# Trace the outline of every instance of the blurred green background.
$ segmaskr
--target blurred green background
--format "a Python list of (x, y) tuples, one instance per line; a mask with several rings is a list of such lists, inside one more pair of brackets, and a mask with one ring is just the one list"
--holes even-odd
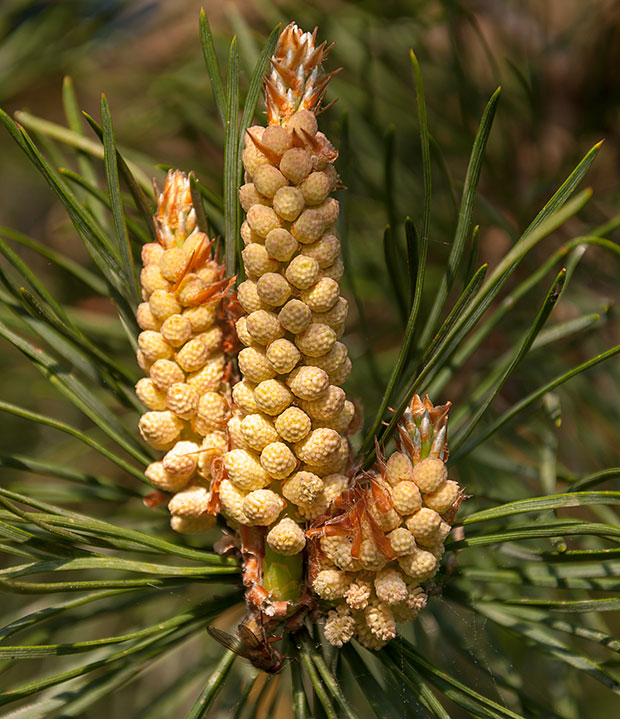
[[(231, 34), (237, 33), (246, 82), (264, 40), (276, 22), (294, 20), (306, 30), (319, 25), (319, 38), (337, 42), (328, 60), (328, 69), (345, 68), (330, 86), (327, 99), (340, 99), (323, 117), (323, 129), (341, 151), (340, 170), (349, 189), (343, 206), (351, 272), (344, 286), (352, 300), (347, 339), (355, 369), (347, 387), (350, 394), (361, 397), (371, 418), (400, 345), (404, 310), (395, 290), (404, 278), (389, 275), (384, 263), (383, 232), (389, 222), (403, 244), (405, 215), (420, 223), (423, 198), (418, 128), (409, 52), (413, 48), (422, 66), (433, 146), (433, 206), (431, 219), (429, 285), (439, 276), (449, 250), (471, 144), (486, 101), (499, 84), (503, 92), (485, 159), (474, 217), (480, 228), (478, 258), (492, 269), (587, 150), (602, 138), (606, 142), (586, 180), (596, 193), (586, 209), (527, 256), (510, 287), (522, 280), (568, 239), (614, 219), (619, 212), (620, 102), (620, 5), (612, 0), (481, 0), (477, 1), (435, 0), (292, 3), (267, 0), (145, 2), (113, 0), (39, 2), (4, 0), (0, 9), (0, 106), (24, 123), (58, 166), (77, 167), (48, 141), (55, 128), (37, 124), (36, 117), (65, 125), (61, 95), (64, 76), (71, 76), (82, 108), (98, 119), (101, 91), (110, 102), (118, 144), (125, 154), (161, 184), (165, 173), (157, 164), (195, 170), (202, 183), (220, 194), (224, 135), (216, 113), (198, 38), (198, 12), (203, 4), (210, 20), (218, 54), (224, 66)], [(492, 474), (504, 456), (522, 468), (522, 484), (541, 482), (541, 458), (551, 450), (558, 479), (617, 465), (620, 370), (615, 359), (563, 386), (550, 400), (561, 407), (561, 428), (542, 412), (509, 425), (495, 441), (497, 454), (478, 464), (475, 456), (458, 466), (462, 481), (478, 495), (503, 496)], [(601, 316), (589, 329), (530, 356), (494, 402), (491, 415), (498, 414), (545, 381), (617, 343), (620, 333), (613, 309), (619, 293), (617, 264), (599, 249), (589, 247), (553, 317), (558, 322), (597, 312)], [(16, 229), (87, 264), (87, 254), (56, 199), (6, 132), (0, 133), (0, 225)], [(104, 349), (123, 359), (139, 375), (111, 304), (60, 272), (35, 253), (19, 250), (30, 266)], [(461, 414), (492, 362), (510, 347), (532, 321), (547, 287), (535, 287), (510, 313), (433, 402), (452, 401)], [(0, 343), (0, 397), (88, 429), (89, 422), (59, 396), (17, 351)], [(51, 456), (72, 466), (88, 466), (89, 455), (54, 432), (3, 415), (0, 451)], [(114, 516), (114, 504), (80, 506), (101, 516)], [(3, 469), (3, 485), (17, 487), (23, 476)], [(609, 716), (607, 699), (592, 707), (592, 717)], [(85, 137), (97, 140), (85, 123)], [(218, 212), (210, 218), (218, 230)], [(512, 484), (507, 492), (521, 497)], [(618, 242), (619, 231), (607, 235)]]

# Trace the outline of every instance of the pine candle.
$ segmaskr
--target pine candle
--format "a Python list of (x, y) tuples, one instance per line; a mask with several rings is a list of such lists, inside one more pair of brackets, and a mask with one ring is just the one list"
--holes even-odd
[(226, 426), (230, 409), (230, 388), (228, 380), (227, 329), (229, 325), (227, 292), (230, 282), (225, 277), (225, 270), (213, 255), (213, 242), (197, 229), (188, 176), (179, 171), (170, 171), (158, 202), (157, 212), (154, 218), (157, 241), (143, 246), (141, 281), (143, 302), (138, 307), (137, 320), (142, 331), (139, 336), (138, 364), (147, 375), (136, 383), (137, 396), (147, 409), (139, 421), (140, 434), (151, 447), (166, 452), (162, 459), (149, 465), (144, 473), (156, 488), (172, 494), (169, 504), (172, 529), (187, 534), (204, 532), (214, 525), (213, 461), (228, 449)]
[[(329, 49), (324, 44), (315, 47), (315, 37), (290, 24), (280, 36), (264, 86), (269, 126), (248, 128), (243, 155), (245, 182), (238, 193), (246, 218), (240, 230), (245, 246), (242, 255), (247, 279), (238, 287), (238, 299), (244, 313), (236, 323), (237, 335), (244, 346), (237, 357), (242, 379), (232, 389), (235, 412), (228, 428), (237, 445), (223, 457), (238, 520), (243, 525), (266, 527), (264, 585), (274, 599), (294, 598), (294, 594), (283, 595), (280, 571), (270, 571), (270, 565), (287, 566), (294, 575), (304, 549), (306, 523), (324, 514), (332, 498), (346, 487), (349, 446), (346, 433), (355, 412), (341, 387), (352, 369), (346, 347), (340, 342), (349, 305), (339, 292), (343, 269), (335, 226), (340, 203), (329, 195), (341, 185), (333, 163), (338, 154), (318, 127), (316, 116), (330, 76), (321, 74), (320, 67)], [(232, 511), (222, 495), (222, 510)]]

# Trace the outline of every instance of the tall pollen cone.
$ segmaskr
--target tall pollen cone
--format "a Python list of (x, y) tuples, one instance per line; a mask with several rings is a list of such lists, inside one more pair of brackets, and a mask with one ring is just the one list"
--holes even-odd
[(138, 338), (138, 364), (147, 375), (135, 385), (137, 396), (147, 409), (139, 421), (140, 434), (151, 447), (166, 452), (162, 459), (149, 465), (144, 473), (156, 488), (172, 495), (168, 505), (173, 529), (184, 534), (202, 533), (214, 525), (217, 506), (217, 489), (211, 473), (228, 448), (226, 428), (231, 406), (227, 350), (231, 349), (228, 313), (228, 292), (231, 281), (225, 278), (225, 269), (213, 255), (213, 241), (197, 229), (188, 176), (180, 171), (169, 171), (154, 219), (157, 241), (143, 246), (141, 280), (143, 302), (138, 307), (137, 320), (142, 331)]
[(447, 459), (447, 423), (450, 404), (433, 407), (429, 399), (415, 396), (398, 424), (398, 447), (386, 462), (377, 447), (377, 464), (370, 472), (358, 474), (355, 485), (335, 500), (329, 517), (315, 523), (307, 534), (319, 545), (311, 577), (313, 592), (331, 605), (326, 617), (325, 636), (330, 644), (339, 647), (354, 637), (367, 648), (377, 650), (396, 636), (396, 624), (414, 619), (427, 602), (427, 593), (422, 585), (437, 573), (444, 548), (463, 494), (457, 482), (448, 479), (445, 463)]
[(244, 313), (236, 323), (237, 336), (244, 346), (237, 358), (242, 379), (233, 388), (234, 414), (227, 427), (235, 448), (224, 455), (225, 478), (220, 491), (222, 511), (252, 530), (265, 552), (262, 583), (271, 600), (295, 601), (300, 591), (306, 525), (325, 513), (331, 501), (349, 484), (344, 472), (350, 459), (347, 431), (356, 410), (341, 387), (352, 370), (345, 345), (340, 342), (348, 309), (347, 300), (341, 297), (339, 282), (344, 272), (335, 228), (340, 204), (329, 194), (342, 186), (333, 164), (338, 154), (318, 127), (316, 117), (330, 76), (320, 71), (329, 48), (315, 45), (315, 34), (305, 33), (292, 23), (281, 33), (264, 86), (269, 126), (253, 126), (246, 131), (244, 155), (245, 182), (238, 193), (246, 217), (240, 232), (245, 245), (242, 255), (247, 279), (238, 286), (238, 300)]

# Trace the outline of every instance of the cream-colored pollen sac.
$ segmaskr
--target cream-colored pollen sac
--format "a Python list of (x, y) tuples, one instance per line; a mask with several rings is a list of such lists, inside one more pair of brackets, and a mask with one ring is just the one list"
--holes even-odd
[(328, 457), (339, 449), (341, 441), (341, 436), (335, 430), (327, 428), (320, 428), (314, 430), (303, 440), (295, 446), (295, 450), (298, 457), (304, 462), (311, 465), (319, 465), (325, 461)]
[(254, 204), (268, 204), (268, 198), (267, 198), (259, 193), (254, 183), (246, 183), (239, 188), (239, 201), (244, 211), (247, 212)]
[(260, 452), (269, 444), (278, 440), (279, 436), (271, 421), (259, 414), (249, 414), (241, 420), (240, 427), (241, 432), (250, 447), (256, 451)]
[(252, 450), (252, 448), (245, 438), (241, 429), (242, 415), (236, 411), (227, 423), (227, 431), (230, 442), (230, 449), (243, 449), (248, 451)]
[(303, 531), (295, 521), (287, 517), (281, 520), (271, 529), (267, 535), (266, 540), (272, 550), (280, 555), (290, 556), (298, 554), (304, 549), (306, 542), (305, 536)]
[(235, 330), (237, 337), (241, 343), (247, 347), (253, 344), (253, 340), (247, 328), (247, 316), (242, 316), (236, 321), (235, 326)]
[(261, 465), (256, 456), (245, 450), (239, 449), (234, 449), (224, 454), (224, 465), (230, 481), (239, 489), (246, 491), (250, 491), (266, 487), (270, 482), (270, 477)]
[(402, 481), (393, 486), (392, 493), (392, 499), (394, 507), (401, 515), (408, 515), (417, 512), (422, 506), (422, 497), (416, 484), (410, 481)]
[(344, 273), (344, 266), (343, 262), (341, 258), (337, 258), (332, 264), (322, 269), (319, 274), (320, 277), (328, 277), (335, 280), (336, 282), (340, 282)]
[(176, 348), (181, 346), (191, 337), (193, 329), (190, 320), (181, 314), (172, 314), (166, 318), (160, 328), (160, 332), (165, 341), (172, 346)]
[(288, 180), (279, 169), (269, 164), (265, 164), (258, 168), (253, 175), (253, 179), (254, 185), (258, 193), (268, 198), (273, 198), (280, 189), (288, 185)]
[(155, 290), (151, 295), (149, 299), (149, 306), (154, 317), (162, 322), (172, 315), (180, 313), (182, 309), (174, 294), (165, 290)]
[(376, 504), (372, 504), (369, 508), (371, 514), (381, 529), (385, 533), (390, 532), (401, 524), (402, 520), (401, 516), (393, 508), (385, 512), (380, 511)]
[[(247, 221), (252, 231), (262, 238), (266, 238), (270, 231), (280, 227), (282, 222), (273, 208), (263, 205), (253, 205), (247, 213)], [(244, 254), (244, 262), (247, 268), (247, 262)], [(257, 253), (256, 258), (261, 257)], [(256, 262), (259, 260), (250, 260)], [(261, 246), (263, 250), (266, 249)], [(257, 272), (254, 274), (261, 274)]]
[(326, 226), (325, 220), (323, 214), (317, 209), (310, 208), (303, 211), (302, 213), (292, 225), (290, 230), (293, 237), (301, 243), (306, 244), (314, 243), (322, 236)]
[(423, 544), (432, 543), (442, 520), (440, 516), (436, 511), (424, 506), (406, 520), (406, 526), (416, 539), (416, 543)]
[(287, 280), (282, 275), (275, 273), (264, 273), (258, 280), (256, 284), (257, 293), (261, 301), (270, 306), (275, 307), (280, 307), (287, 301), (291, 293), (291, 287)]
[(382, 602), (377, 602), (371, 601), (364, 611), (364, 617), (370, 632), (380, 640), (385, 642), (393, 639), (396, 635), (396, 629), (394, 617), (388, 606)]
[(249, 492), (243, 501), (242, 510), (251, 523), (256, 525), (267, 526), (275, 522), (284, 508), (285, 504), (281, 497), (271, 490), (267, 489), (260, 489)]
[(140, 278), (140, 282), (142, 289), (146, 296), (145, 299), (148, 299), (153, 292), (157, 290), (168, 290), (170, 286), (167, 280), (162, 276), (157, 264), (151, 264), (144, 267), (141, 271)]
[(291, 115), (284, 123), (284, 125), (290, 133), (294, 132), (297, 136), (303, 138), (306, 134), (312, 137), (317, 134), (318, 124), (315, 113), (309, 110), (302, 109)]
[(335, 564), (340, 569), (350, 571), (359, 571), (361, 568), (360, 562), (352, 557), (351, 551), (352, 549), (352, 540), (348, 537), (335, 535), (337, 536), (325, 536), (321, 538), (320, 543), (321, 549), (327, 558)]
[(318, 398), (326, 391), (329, 385), (329, 378), (327, 373), (318, 367), (312, 366), (301, 366), (294, 370), (285, 381), (296, 397), (309, 400)]
[(242, 508), (247, 493), (236, 486), (228, 479), (223, 479), (219, 488), (219, 496), (222, 510), (227, 517), (242, 524), (249, 525), (249, 520), (245, 515)]
[(348, 356), (348, 352), (346, 346), (340, 342), (335, 342), (332, 348), (326, 353), (320, 356), (314, 357), (308, 356), (304, 357), (304, 364), (313, 365), (317, 366), (325, 370), (326, 372), (331, 373), (338, 369), (347, 358)]
[(347, 607), (339, 606), (328, 612), (324, 628), (325, 637), (332, 646), (341, 647), (353, 637), (355, 630), (355, 620)]
[(167, 343), (159, 332), (147, 330), (140, 333), (138, 337), (138, 344), (145, 357), (153, 362), (159, 359), (166, 359), (171, 357), (173, 353), (172, 347)]
[(159, 243), (151, 242), (143, 245), (141, 249), (141, 258), (143, 266), (154, 265), (152, 264), (158, 265), (164, 252), (164, 248)]
[(278, 415), (282, 412), (292, 403), (293, 395), (283, 382), (275, 379), (269, 379), (259, 383), (254, 390), (254, 399), (259, 410), (269, 415)]
[(289, 340), (283, 338), (279, 338), (270, 343), (266, 350), (266, 356), (268, 360), (278, 374), (286, 374), (292, 371), (301, 359), (301, 354), (295, 345)]
[(345, 594), (345, 599), (348, 606), (355, 610), (362, 610), (366, 608), (372, 593), (372, 586), (370, 582), (359, 577), (357, 577), (349, 586)]
[(145, 475), (154, 486), (165, 491), (172, 492), (177, 492), (187, 484), (188, 478), (181, 475), (168, 473), (164, 467), (162, 461), (150, 463), (145, 471)]
[(263, 345), (267, 345), (277, 339), (283, 337), (284, 331), (276, 315), (272, 312), (264, 310), (258, 310), (248, 315), (246, 319), (246, 323), (247, 329), (254, 342)]
[(333, 347), (337, 340), (336, 334), (332, 328), (326, 325), (320, 324), (310, 324), (307, 328), (298, 334), (295, 338), (295, 343), (302, 353), (311, 357), (320, 357), (328, 353)]
[(145, 357), (144, 353), (139, 349), (138, 349), (136, 353), (136, 358), (139, 368), (145, 373), (149, 372), (151, 366), (152, 366), (153, 362)]
[(202, 485), (191, 485), (176, 493), (169, 502), (168, 507), (171, 514), (183, 517), (198, 517), (206, 512), (209, 498), (209, 494), (207, 488)]
[(312, 315), (310, 308), (303, 302), (297, 299), (290, 299), (279, 312), (278, 317), (281, 325), (288, 331), (294, 334), (300, 333), (306, 329), (310, 323)]
[(160, 331), (161, 323), (152, 313), (148, 302), (139, 303), (137, 310), (136, 315), (137, 323), (142, 330)]
[(270, 257), (281, 262), (287, 262), (293, 257), (299, 246), (299, 244), (287, 229), (281, 228), (277, 228), (269, 232), (266, 237), (264, 246)]
[(346, 573), (338, 570), (328, 569), (319, 572), (315, 578), (313, 584), (313, 588), (316, 594), (322, 599), (331, 600), (344, 597), (346, 591), (350, 583), (350, 578)]
[(317, 498), (323, 489), (324, 485), (323, 481), (316, 475), (310, 472), (305, 471), (301, 471), (294, 474), (282, 484), (282, 493), (285, 498), (294, 504), (299, 505), (308, 505), (313, 503)]
[(411, 554), (416, 548), (416, 543), (414, 537), (409, 530), (403, 527), (398, 527), (392, 531), (387, 535), (395, 555), (400, 556)]
[(204, 366), (196, 372), (188, 374), (187, 383), (200, 395), (210, 391), (218, 391), (223, 380), (225, 359), (223, 354), (218, 354), (208, 359)]
[(359, 560), (365, 570), (374, 571), (379, 571), (386, 565), (387, 561), (383, 554), (379, 550), (374, 541), (370, 539), (364, 539), (361, 544)]
[[(333, 305), (328, 309), (324, 311), (313, 311), (313, 322), (326, 324), (336, 331), (346, 319), (348, 314), (348, 301), (341, 297), (337, 297)], [(318, 282), (330, 283), (335, 281), (328, 278), (321, 278)], [(337, 282), (334, 286), (338, 287)]]
[(292, 142), (292, 138), (289, 132), (284, 128), (278, 125), (269, 125), (265, 130), (260, 141), (277, 156), (281, 157), (287, 150), (291, 148)]
[(297, 465), (297, 461), (294, 454), (286, 444), (277, 441), (267, 445), (262, 451), (260, 457), (261, 464), (271, 477), (278, 479), (283, 479), (289, 476), (293, 472)]
[(235, 384), (232, 389), (232, 395), (233, 401), (237, 407), (248, 413), (255, 413), (259, 411), (259, 408), (254, 397), (254, 393), (255, 385), (247, 380), (242, 380)]
[(200, 398), (198, 403), (197, 414), (200, 419), (208, 426), (210, 431), (222, 428), (228, 417), (229, 413), (229, 408), (224, 396), (217, 392), (206, 392)]
[(312, 257), (317, 260), (321, 269), (328, 267), (339, 257), (341, 247), (340, 242), (335, 235), (326, 234), (314, 243), (303, 245), (300, 253)]
[[(279, 266), (279, 262), (271, 258), (264, 246), (256, 243), (253, 243), (246, 246), (242, 252), (242, 256), (245, 269), (248, 275), (257, 278), (268, 272), (275, 272)], [(263, 207), (264, 211), (272, 208), (267, 208)], [(254, 208), (263, 206), (253, 206), (252, 211)], [(276, 218), (278, 216), (273, 213)]]
[(188, 420), (195, 416), (198, 409), (199, 400), (199, 396), (193, 387), (188, 384), (182, 383), (174, 383), (168, 390), (166, 397), (166, 407), (182, 419)]
[(303, 255), (298, 255), (291, 260), (286, 268), (285, 275), (290, 284), (299, 290), (303, 290), (308, 288), (313, 285), (318, 278), (320, 269), (318, 263), (314, 258)]
[(331, 384), (323, 395), (317, 399), (313, 400), (301, 400), (302, 409), (308, 413), (313, 420), (329, 420), (337, 416), (343, 408), (346, 396), (342, 389)]
[(387, 461), (386, 470), (386, 479), (390, 484), (395, 485), (403, 481), (413, 481), (413, 470), (411, 461), (407, 455), (401, 452), (394, 452)]
[(328, 197), (315, 209), (321, 216), (325, 224), (325, 227), (330, 227), (338, 220), (339, 214), (339, 202), (334, 198)]
[(219, 493), (222, 510), (227, 517), (241, 524), (248, 524), (250, 523), (243, 511), (243, 503), (248, 493), (236, 487), (229, 479), (223, 479), (220, 485)]
[(206, 348), (202, 342), (198, 339), (191, 339), (176, 353), (176, 361), (181, 368), (186, 372), (194, 372), (203, 367), (208, 357), (208, 353)]
[(237, 287), (237, 298), (243, 309), (248, 314), (257, 310), (264, 309), (266, 308), (259, 296), (257, 290), (257, 283), (251, 280), (246, 280)]
[(245, 378), (252, 382), (259, 383), (272, 378), (276, 376), (276, 371), (268, 360), (266, 356), (265, 352), (255, 347), (247, 347), (239, 352), (238, 359), (239, 367)]
[(323, 477), (324, 487), (324, 492), (327, 502), (331, 504), (349, 487), (350, 481), (346, 475), (334, 473)]
[(304, 208), (305, 204), (304, 198), (300, 190), (294, 187), (281, 187), (276, 193), (273, 199), (273, 208), (280, 218), (290, 222), (296, 220)]
[(312, 521), (324, 515), (328, 508), (327, 502), (323, 492), (320, 492), (314, 502), (307, 504), (301, 504), (297, 507), (299, 515), (305, 520)]
[(431, 577), (435, 573), (437, 566), (437, 559), (431, 552), (418, 548), (413, 553), (398, 557), (398, 562), (403, 572), (418, 581), (423, 581)]
[(282, 412), (275, 420), (275, 427), (280, 436), (287, 442), (298, 442), (308, 435), (311, 429), (312, 425), (311, 419), (304, 411), (297, 407), (289, 407)]
[(283, 175), (295, 185), (298, 185), (310, 172), (312, 168), (312, 160), (309, 152), (300, 148), (293, 148), (286, 151), (281, 158), (279, 168)]
[(307, 205), (320, 205), (327, 197), (331, 188), (331, 183), (329, 178), (325, 172), (313, 172), (300, 184), (299, 188)]
[(326, 426), (334, 429), (341, 434), (347, 433), (355, 415), (355, 405), (349, 400), (345, 400), (342, 410), (334, 417), (328, 420), (323, 420), (321, 423), (322, 426)]
[(419, 462), (414, 466), (412, 479), (423, 493), (431, 493), (438, 489), (441, 484), (447, 479), (447, 470), (442, 460), (433, 457), (429, 457)]
[(174, 447), (163, 457), (162, 462), (163, 467), (169, 474), (182, 477), (189, 479), (196, 472), (198, 457), (199, 447), (196, 443), (188, 441), (182, 441), (176, 443)]
[(246, 130), (245, 141), (245, 147), (242, 158), (244, 167), (246, 171), (253, 175), (257, 168), (269, 162), (268, 158), (258, 149), (251, 138), (255, 138), (261, 141), (266, 129), (261, 125), (253, 125)]
[(192, 331), (196, 333), (205, 331), (212, 326), (216, 318), (217, 310), (215, 302), (210, 304), (204, 304), (193, 307), (187, 308), (183, 310), (183, 317), (189, 320), (192, 328)]
[(143, 377), (135, 385), (136, 394), (144, 406), (151, 410), (166, 410), (166, 393), (160, 390), (153, 382), (150, 378)]
[(351, 360), (347, 357), (340, 367), (335, 370), (329, 374), (330, 383), (339, 386), (345, 383), (349, 376), (352, 370), (352, 364)]
[(395, 604), (405, 601), (407, 597), (407, 586), (401, 573), (396, 568), (388, 567), (377, 574), (374, 580), (375, 591), (379, 600), (389, 605)]
[(172, 412), (167, 411), (151, 411), (146, 413), (140, 418), (139, 425), (140, 432), (144, 440), (152, 447), (156, 449), (168, 449), (178, 438), (185, 423)]
[(223, 329), (219, 326), (214, 326), (205, 331), (200, 333), (197, 337), (202, 343), (207, 351), (207, 355), (211, 356), (221, 348), (223, 338)]
[(329, 278), (321, 278), (317, 282), (307, 289), (300, 292), (300, 297), (304, 303), (308, 305), (312, 312), (321, 313), (327, 312), (335, 305), (339, 298), (340, 289), (338, 283)]
[[(245, 246), (253, 243), (264, 244), (265, 239), (259, 235), (251, 228), (249, 224), (246, 219), (241, 225), (240, 230), (240, 234)], [(266, 204), (270, 204), (268, 200)]]
[(424, 501), (427, 506), (440, 514), (445, 514), (454, 504), (457, 500), (460, 494), (460, 488), (457, 482), (451, 480), (447, 480), (432, 493), (425, 494)]
[(149, 373), (151, 379), (156, 387), (162, 391), (166, 392), (172, 384), (185, 381), (185, 375), (182, 369), (174, 361), (163, 359), (154, 362), (150, 368)]
[(181, 534), (190, 535), (199, 534), (207, 531), (215, 526), (216, 520), (216, 516), (209, 514), (203, 514), (197, 517), (183, 517), (176, 515), (172, 515), (170, 522), (171, 528), (175, 531)]
[(183, 249), (179, 247), (174, 247), (164, 251), (161, 255), (159, 262), (159, 268), (162, 276), (168, 281), (175, 284), (181, 276), (186, 264), (187, 257)]

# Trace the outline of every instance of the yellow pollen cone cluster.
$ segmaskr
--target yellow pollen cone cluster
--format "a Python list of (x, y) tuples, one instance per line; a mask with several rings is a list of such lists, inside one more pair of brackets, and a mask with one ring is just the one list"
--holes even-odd
[[(234, 415), (228, 427), (235, 446), (224, 456), (224, 467), (234, 495), (236, 516), (239, 523), (267, 527), (266, 543), (276, 554), (291, 555), (301, 552), (305, 545), (304, 529), (307, 520), (314, 520), (327, 510), (334, 486), (345, 487), (350, 445), (345, 435), (356, 410), (341, 387), (352, 369), (346, 347), (341, 342), (348, 306), (338, 286), (343, 272), (336, 226), (340, 203), (329, 195), (340, 183), (333, 162), (338, 154), (317, 126), (316, 112), (329, 77), (317, 72), (326, 52), (325, 46), (314, 47), (314, 37), (291, 25), (282, 33), (272, 61), (273, 71), (264, 79), (270, 126), (248, 128), (243, 155), (245, 182), (239, 191), (240, 203), (246, 214), (240, 231), (245, 247), (241, 254), (247, 279), (238, 286), (238, 300), (245, 314), (236, 323), (237, 336), (244, 346), (237, 357), (242, 380), (233, 387)], [(223, 499), (222, 510), (232, 514)]]
[(215, 525), (210, 488), (213, 460), (222, 456), (228, 448), (226, 425), (230, 412), (230, 388), (226, 377), (227, 363), (226, 349), (228, 326), (226, 311), (228, 281), (224, 276), (224, 267), (213, 257), (212, 242), (197, 227), (188, 178), (183, 172), (170, 171), (159, 199), (155, 222), (157, 242), (144, 245), (142, 252), (143, 268), (141, 273), (142, 301), (137, 310), (137, 321), (142, 331), (138, 338), (138, 363), (147, 376), (139, 380), (136, 386), (137, 396), (147, 409), (139, 421), (140, 434), (150, 446), (165, 453), (161, 460), (151, 463), (144, 473), (156, 488), (172, 494), (169, 504), (172, 529), (190, 535), (205, 531)]
[(369, 649), (377, 650), (396, 635), (396, 624), (414, 619), (426, 603), (427, 595), (421, 584), (431, 579), (437, 572), (462, 494), (458, 483), (448, 479), (445, 464), (447, 458), (446, 435), (448, 405), (434, 407), (426, 397), (424, 401), (415, 396), (399, 426), (400, 449), (392, 453), (386, 463), (381, 456), (373, 472), (358, 474), (356, 486), (338, 497), (333, 514), (309, 533), (319, 543), (318, 558), (313, 569), (312, 589), (321, 599), (329, 601), (333, 608), (327, 612), (324, 634), (330, 643), (339, 647), (354, 637)]

